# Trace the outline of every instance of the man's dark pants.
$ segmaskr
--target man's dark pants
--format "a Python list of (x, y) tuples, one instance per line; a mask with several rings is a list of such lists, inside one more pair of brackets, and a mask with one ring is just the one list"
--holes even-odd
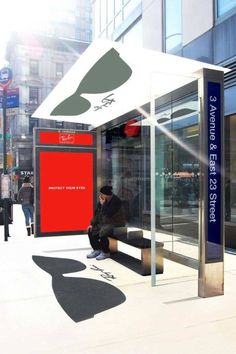
[(93, 231), (93, 229), (88, 231), (88, 235), (89, 239), (91, 245), (94, 250), (101, 250), (105, 253), (109, 253), (109, 242), (108, 237), (112, 235), (114, 226), (109, 224), (105, 225), (103, 225), (99, 231)]

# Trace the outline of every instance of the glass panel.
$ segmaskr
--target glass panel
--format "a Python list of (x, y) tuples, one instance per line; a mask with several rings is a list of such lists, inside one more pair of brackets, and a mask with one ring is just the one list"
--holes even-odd
[(181, 5), (182, 7), (182, 1), (180, 0), (166, 0), (165, 5), (165, 26), (166, 48), (166, 52), (170, 52), (175, 49), (182, 44), (182, 10)]
[(107, 2), (108, 8), (107, 12), (108, 14), (108, 24), (112, 19), (113, 21), (114, 15), (114, 0), (110, 0)]
[(223, 15), (235, 7), (236, 7), (236, 0), (218, 0), (217, 3), (217, 17), (219, 17)]
[(122, 22), (123, 21), (122, 16), (122, 11), (121, 11), (116, 15), (115, 20), (115, 28), (119, 27), (119, 26)]
[[(198, 243), (198, 210), (199, 188), (199, 164), (198, 160), (199, 152), (199, 136), (198, 113), (198, 100), (191, 99), (182, 104), (178, 107), (174, 107), (175, 110), (172, 113), (172, 127), (174, 135), (179, 143), (173, 142), (173, 234), (176, 235), (174, 241), (174, 252), (183, 254), (193, 258), (198, 258), (198, 247), (196, 247)], [(183, 111), (193, 111), (189, 114)], [(196, 246), (190, 248), (190, 243)], [(183, 247), (186, 242), (187, 247)]]
[(101, 30), (101, 19), (100, 4), (100, 0), (96, 0), (94, 6), (94, 37), (97, 38)]
[(120, 27), (118, 26), (122, 23), (123, 19), (123, 15), (122, 8), (123, 4), (122, 0), (115, 0), (115, 16), (116, 14), (115, 21), (115, 28)]
[(137, 129), (137, 135), (133, 136), (127, 136), (124, 132), (127, 123), (124, 123), (106, 131), (103, 137), (103, 156), (102, 161), (103, 165), (102, 169), (104, 172), (104, 183), (107, 184), (112, 185), (114, 193), (122, 200), (125, 211), (127, 223), (130, 226), (137, 226), (141, 227), (141, 194), (143, 169), (142, 166), (142, 152), (141, 135), (139, 129)]
[(131, 12), (141, 3), (141, 0), (132, 0), (130, 1), (125, 5), (124, 10), (124, 18), (128, 17)]
[(198, 161), (199, 143), (198, 104), (197, 97), (192, 96), (177, 101), (157, 110), (156, 115), (158, 126), (156, 130), (156, 228), (159, 233), (158, 240), (164, 242), (166, 249), (198, 260), (198, 210), (199, 188), (199, 165)]
[(142, 46), (143, 43), (142, 38), (142, 20), (139, 20), (123, 37), (123, 43), (127, 44), (131, 44), (133, 46)]
[(100, 11), (101, 17), (101, 31), (103, 31), (106, 26), (107, 22), (107, 7), (106, 0), (101, 0), (101, 11), (100, 9), (101, 13)]
[(226, 138), (227, 136), (226, 143), (226, 175), (225, 184), (226, 182), (225, 189), (225, 213), (226, 221), (228, 221), (236, 223), (236, 142), (236, 115), (231, 115), (233, 116), (226, 117)]
[(114, 29), (114, 22), (111, 22), (107, 28), (107, 37), (108, 39), (112, 39), (112, 37)]
[(104, 30), (100, 35), (101, 40), (102, 38), (105, 39), (106, 39), (106, 30)]
[(122, 0), (115, 0), (115, 14), (116, 14), (121, 10), (122, 6)]
[[(156, 110), (155, 115), (157, 123), (156, 132), (156, 149), (155, 153), (156, 171), (155, 175), (156, 191), (155, 199), (156, 217), (156, 248), (164, 243), (164, 249), (184, 257), (190, 258), (194, 261), (198, 259), (198, 222), (199, 166), (198, 161), (199, 143), (198, 103), (196, 95), (183, 96), (181, 99), (171, 102), (171, 95), (167, 95), (170, 100), (164, 105), (162, 99), (156, 101)], [(134, 232), (133, 236), (121, 241), (139, 248), (151, 249), (151, 229), (150, 150), (150, 124), (145, 125), (145, 119), (140, 116), (135, 118), (142, 123), (135, 135), (127, 135), (126, 128), (130, 121), (122, 123), (104, 131), (102, 138), (102, 184), (112, 185), (114, 193), (122, 200), (126, 215), (128, 231)]]

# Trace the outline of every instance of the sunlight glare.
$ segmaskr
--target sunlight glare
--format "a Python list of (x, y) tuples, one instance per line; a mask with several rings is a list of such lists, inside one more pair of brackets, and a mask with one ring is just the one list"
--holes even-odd
[(50, 23), (54, 16), (54, 12), (58, 3), (56, 0), (44, 0), (40, 1), (32, 0), (13, 0), (11, 1), (6, 1), (1, 4), (1, 23), (0, 46), (0, 57), (3, 57), (3, 55), (6, 43), (8, 41), (9, 37), (12, 32), (26, 32), (31, 33), (35, 31), (39, 32), (49, 29)]
[(49, 19), (50, 11), (50, 7), (51, 3), (55, 2), (55, 0), (49, 0), (49, 4), (47, 1), (25, 0), (14, 0), (10, 2), (7, 2), (3, 5), (4, 11), (7, 16), (4, 16), (5, 22), (4, 27), (8, 28), (8, 31), (15, 31), (19, 32), (24, 31), (30, 31), (39, 30), (48, 23)]
[(161, 124), (158, 123), (155, 118), (151, 116), (148, 112), (147, 112), (142, 108), (140, 107), (136, 109), (145, 117), (147, 121), (150, 125), (153, 124), (160, 130), (161, 130), (163, 134), (164, 134), (173, 141), (186, 151), (191, 155), (195, 157), (198, 160), (202, 162), (207, 165), (208, 165), (208, 161), (206, 156), (204, 156), (200, 155), (198, 151), (194, 151), (190, 146), (181, 140), (175, 135)]

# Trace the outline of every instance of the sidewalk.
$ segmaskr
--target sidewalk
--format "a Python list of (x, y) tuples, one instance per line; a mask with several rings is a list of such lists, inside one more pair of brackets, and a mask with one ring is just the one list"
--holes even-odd
[[(157, 287), (150, 287), (150, 276), (144, 277), (124, 267), (110, 258), (103, 261), (89, 260), (85, 257), (90, 248), (86, 235), (40, 238), (27, 237), (20, 205), (14, 205), (14, 223), (10, 227), (10, 237), (8, 242), (4, 242), (4, 228), (0, 225), (0, 277), (1, 281), (0, 302), (0, 349), (3, 354), (152, 354), (201, 354), (209, 354), (236, 353), (236, 254), (226, 252), (225, 257), (225, 295), (205, 299), (197, 297), (197, 271), (164, 259), (164, 274), (157, 277)], [(84, 309), (101, 306), (110, 307), (91, 318), (77, 321), (72, 319), (84, 305)], [(106, 289), (114, 294), (113, 302), (117, 301), (117, 307), (103, 301), (107, 296)], [(102, 285), (99, 291), (95, 290), (98, 284)], [(70, 284), (72, 291), (66, 291)], [(56, 263), (58, 272), (53, 268)]]

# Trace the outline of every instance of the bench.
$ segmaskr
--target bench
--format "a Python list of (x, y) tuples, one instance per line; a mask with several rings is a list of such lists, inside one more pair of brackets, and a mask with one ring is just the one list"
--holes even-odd
[[(124, 227), (116, 227), (114, 230), (113, 235), (109, 237), (109, 247), (111, 253), (118, 253), (118, 241), (135, 248), (140, 251), (139, 254), (139, 259), (141, 263), (141, 271), (142, 275), (151, 275), (151, 240), (143, 237), (143, 231), (139, 229), (135, 229)], [(163, 274), (163, 251), (164, 243), (156, 241), (156, 274)], [(125, 251), (128, 255), (128, 246), (126, 251)]]

